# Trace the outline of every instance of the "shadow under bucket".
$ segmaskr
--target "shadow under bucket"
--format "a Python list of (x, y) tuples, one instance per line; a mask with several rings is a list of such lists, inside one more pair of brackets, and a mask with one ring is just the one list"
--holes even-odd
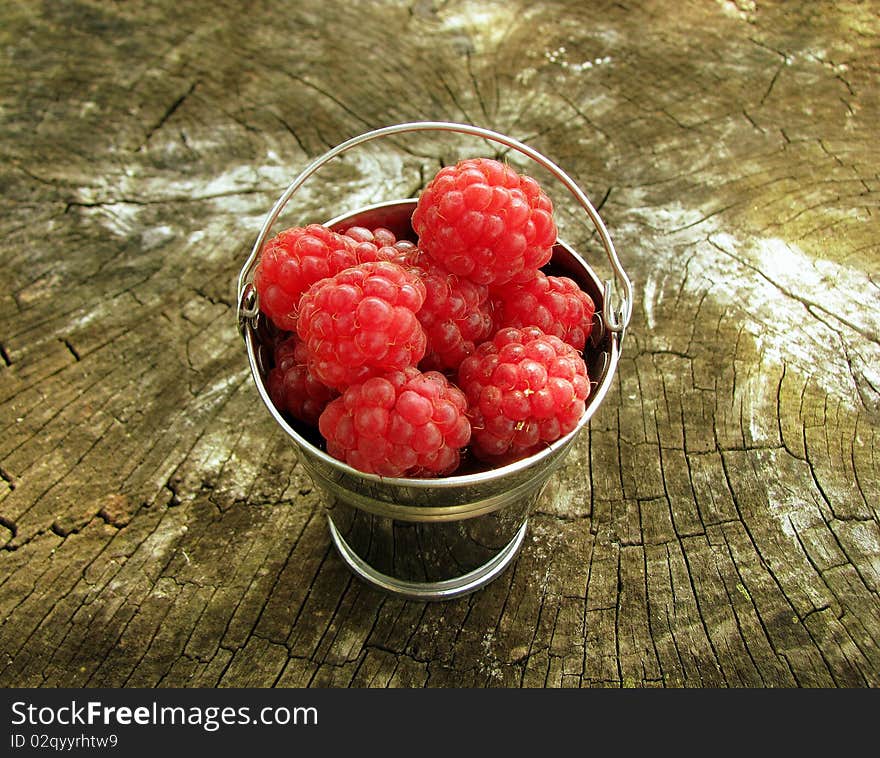
[[(524, 540), (530, 515), (554, 472), (563, 464), (568, 451), (601, 403), (615, 375), (623, 332), (631, 311), (631, 289), (600, 219), (596, 225), (626, 295), (620, 313), (610, 307), (611, 282), (602, 283), (586, 262), (564, 242), (558, 241), (544, 273), (571, 277), (595, 300), (597, 319), (584, 355), (592, 386), (583, 414), (574, 430), (538, 453), (500, 468), (464, 470), (454, 475), (440, 478), (390, 478), (361, 472), (326, 453), (317, 431), (282, 414), (270, 400), (265, 381), (271, 366), (270, 330), (264, 316), (259, 312), (252, 280), (256, 258), (278, 213), (299, 185), (323, 163), (349, 147), (385, 134), (428, 129), (462, 132), (502, 142), (555, 169), (547, 159), (508, 137), (470, 126), (429, 121), (384, 128), (348, 141), (319, 159), (294, 182), (272, 211), (239, 280), (239, 321), (256, 387), (266, 407), (297, 447), (300, 462), (320, 492), (327, 513), (330, 536), (343, 560), (356, 575), (382, 590), (405, 597), (426, 600), (450, 599), (475, 591), (497, 577), (515, 557)], [(340, 231), (352, 226), (389, 227), (399, 239), (416, 239), (409, 221), (417, 201), (413, 198), (378, 204), (332, 219), (325, 225)], [(590, 202), (580, 193), (581, 204)]]

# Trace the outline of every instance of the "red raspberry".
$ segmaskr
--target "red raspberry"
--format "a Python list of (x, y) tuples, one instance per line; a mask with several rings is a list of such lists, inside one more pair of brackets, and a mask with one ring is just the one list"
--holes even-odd
[(426, 256), (422, 256), (412, 269), (419, 275), (426, 288), (426, 299), (417, 316), (425, 331), (427, 338), (427, 351), (420, 365), (423, 370), (456, 370), (463, 359), (474, 351), (476, 345), (489, 337), (493, 330), (493, 323), (488, 288), (452, 274)]
[(591, 330), (595, 306), (591, 297), (573, 280), (567, 277), (548, 276), (539, 271), (527, 282), (491, 290), (494, 308), (495, 328), (536, 326), (546, 333), (555, 335), (579, 351), (583, 350)]
[(519, 174), (507, 165), (493, 159), (478, 158), (463, 160), (438, 172), (421, 193), (412, 217), (412, 225), (419, 238), (419, 248), (453, 273), (481, 284), (503, 284), (535, 271), (549, 261), (557, 235), (551, 201), (533, 178)]
[(296, 331), (298, 308), (301, 296), (312, 284), (358, 263), (356, 252), (356, 243), (349, 237), (335, 233), (320, 224), (311, 224), (305, 227), (295, 227), (280, 232), (263, 246), (254, 276), (254, 284), (259, 296), (260, 310), (284, 331)]
[(413, 367), (369, 378), (363, 383), (351, 385), (343, 394), (328, 405), (319, 420), (319, 430), (326, 440), (328, 453), (361, 471), (390, 477), (413, 476), (442, 476), (453, 472), (459, 465), (461, 449), (469, 442), (471, 430), (466, 413), (467, 403), (463, 393), (438, 372), (421, 372)]
[(269, 372), (267, 378), (267, 387), (270, 398), (275, 406), (283, 412), (288, 412), (294, 417), (313, 426), (317, 426), (319, 417), (327, 404), (339, 394), (313, 377), (307, 366), (307, 352), (304, 344), (294, 333), (281, 339), (274, 349), (274, 366)]
[(458, 375), (458, 384), (467, 396), (473, 433), (471, 448), (476, 457), (486, 461), (506, 462), (530, 455), (574, 429), (582, 415), (590, 388), (586, 366), (581, 355), (572, 347), (553, 335), (546, 335), (538, 327), (504, 328), (462, 362)]
[(309, 369), (318, 380), (331, 387), (342, 390), (348, 385), (365, 381), (370, 376), (417, 365), (424, 355), (426, 347), (426, 336), (415, 314), (421, 308), (426, 294), (424, 285), (417, 275), (392, 262), (379, 261), (359, 264), (317, 283), (302, 297), (298, 322), (298, 334), (307, 344)]
[(414, 259), (417, 251), (416, 244), (408, 240), (397, 240), (393, 232), (383, 226), (372, 229), (361, 226), (354, 226), (347, 229), (343, 234), (356, 242), (356, 251), (358, 262), (367, 262), (383, 260), (403, 264), (407, 263)]

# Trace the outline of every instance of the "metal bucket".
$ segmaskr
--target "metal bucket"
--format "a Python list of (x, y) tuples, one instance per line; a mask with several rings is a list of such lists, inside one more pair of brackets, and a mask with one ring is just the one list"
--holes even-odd
[[(268, 216), (238, 279), (238, 318), (256, 388), (269, 411), (297, 447), (300, 461), (321, 494), (326, 508), (330, 535), (340, 556), (357, 576), (390, 593), (423, 600), (444, 600), (473, 592), (497, 577), (515, 557), (525, 537), (529, 516), (553, 473), (563, 464), (567, 451), (600, 405), (613, 379), (619, 357), (620, 345), (632, 311), (632, 288), (601, 219), (586, 196), (560, 168), (528, 146), (496, 132), (469, 125), (443, 122), (412, 122), (378, 129), (345, 141), (314, 161), (292, 182)], [(584, 355), (592, 385), (585, 411), (574, 430), (536, 454), (502, 467), (437, 478), (388, 478), (361, 472), (331, 456), (322, 447), (318, 433), (283, 416), (270, 400), (265, 383), (271, 360), (264, 315), (260, 314), (252, 280), (259, 254), (277, 217), (298, 188), (323, 165), (341, 153), (367, 141), (400, 133), (431, 130), (466, 134), (499, 143), (526, 155), (563, 183), (589, 217), (595, 227), (622, 292), (618, 309), (611, 304), (614, 283), (600, 280), (587, 263), (569, 246), (558, 240), (545, 272), (572, 277), (595, 300), (596, 322)], [(354, 225), (389, 228), (401, 239), (415, 239), (409, 220), (417, 200), (410, 198), (370, 206), (327, 221), (326, 226), (342, 230)]]

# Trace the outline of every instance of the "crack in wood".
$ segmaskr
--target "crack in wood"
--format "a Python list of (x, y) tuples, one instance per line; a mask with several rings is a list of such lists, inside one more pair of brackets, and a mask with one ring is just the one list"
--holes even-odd
[(81, 356), (69, 339), (65, 338), (62, 341), (65, 346), (70, 353), (77, 362), (81, 360)]
[(781, 63), (776, 69), (763, 95), (759, 100), (758, 104), (761, 108), (764, 106), (772, 91), (777, 81), (779, 76), (785, 67), (786, 63)]
[[(807, 297), (804, 316), (838, 361), (843, 398), (823, 390), (820, 368), (806, 377), (793, 357), (777, 362), (740, 306), (721, 302), (730, 265), (687, 227), (693, 219), (744, 240), (767, 229), (805, 252), (866, 274), (866, 297), (877, 295), (878, 278), (863, 270), (873, 254), (874, 176), (864, 151), (875, 104), (864, 94), (871, 77), (862, 15), (836, 4), (817, 27), (813, 15), (769, 7), (721, 27), (730, 37), (705, 37), (691, 17), (671, 23), (639, 6), (608, 5), (598, 30), (572, 4), (566, 25), (519, 15), (473, 32), (473, 48), (446, 50), (440, 42), (471, 30), (484, 12), (456, 2), (432, 8), (421, 2), (389, 11), (390, 22), (366, 40), (397, 39), (399, 55), (373, 62), (349, 41), (365, 29), (335, 22), (330, 40), (302, 33), (301, 12), (264, 31), (266, 46), (236, 45), (257, 27), (224, 7), (207, 21), (188, 13), (170, 40), (127, 39), (131, 67), (124, 83), (143, 97), (137, 113), (118, 106), (112, 76), (121, 48), (96, 44), (89, 66), (55, 79), (45, 72), (11, 116), (8, 180), (15, 218), (6, 221), (11, 290), (5, 302), (10, 330), (0, 345), (0, 389), (8, 434), (1, 453), (0, 683), (16, 686), (207, 686), (252, 684), (271, 686), (872, 686), (878, 684), (877, 579), (870, 553), (877, 534), (876, 488), (878, 384), (864, 337)], [(236, 273), (218, 246), (251, 213), (251, 198), (281, 191), (261, 185), (212, 193), (206, 178), (282, 149), (301, 155), (382, 121), (454, 117), (457, 112), (495, 120), (529, 140), (547, 140), (603, 193), (597, 209), (621, 216), (620, 246), (634, 250), (630, 276), (653, 284), (651, 311), (637, 309), (616, 380), (588, 431), (566, 486), (587, 514), (550, 507), (536, 519), (556, 540), (527, 545), (504, 579), (471, 598), (440, 605), (382, 597), (356, 583), (332, 555), (316, 494), (293, 455), (264, 440), (268, 425), (253, 425), (246, 367), (236, 377), (210, 315), (232, 308), (222, 284)], [(164, 225), (176, 232), (205, 213), (213, 215), (205, 266), (219, 260), (216, 282), (183, 258), (186, 233), (156, 251), (139, 249), (139, 235)], [(541, 64), (544, 48), (562, 38), (578, 55), (615, 40), (615, 60), (581, 78)], [(427, 139), (419, 149), (400, 146), (414, 197), (447, 155)], [(331, 65), (314, 67), (284, 92), (285, 70), (306, 71), (274, 44), (283, 40)], [(201, 177), (202, 195), (185, 197), (156, 188), (172, 173)], [(845, 57), (823, 40), (830, 28), (856, 28)], [(80, 272), (47, 252), (61, 240), (84, 255)], [(45, 235), (32, 266), (16, 257), (38, 227)], [(104, 219), (127, 230), (113, 245), (94, 245)], [(99, 509), (103, 495), (125, 492), (131, 504)], [(387, 99), (401, 80), (411, 89), (406, 103)], [(77, 43), (94, 34), (93, 20), (74, 27)], [(677, 226), (668, 260), (652, 260)], [(657, 34), (632, 34), (649, 16)], [(855, 311), (840, 313), (872, 333)], [(851, 380), (863, 396), (848, 405)], [(62, 97), (65, 84), (76, 84), (77, 97)], [(757, 275), (742, 277), (771, 295)], [(131, 295), (107, 300), (108, 287)]]
[(155, 133), (161, 129), (171, 118), (174, 114), (194, 92), (200, 81), (196, 80), (191, 83), (187, 90), (174, 100), (165, 110), (159, 118), (147, 131), (140, 144), (135, 148), (134, 152), (141, 152), (147, 145)]

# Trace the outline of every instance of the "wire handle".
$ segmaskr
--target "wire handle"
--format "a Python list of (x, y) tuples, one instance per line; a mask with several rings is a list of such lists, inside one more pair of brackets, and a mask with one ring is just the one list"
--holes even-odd
[(605, 330), (617, 333), (621, 342), (631, 318), (633, 295), (632, 283), (622, 267), (605, 224), (589, 199), (576, 183), (556, 164), (526, 144), (503, 134), (472, 125), (438, 121), (422, 121), (397, 124), (369, 131), (344, 141), (310, 163), (293, 181), (277, 201), (265, 220), (253, 248), (238, 277), (238, 320), (240, 328), (244, 332), (246, 323), (256, 317), (258, 309), (257, 295), (252, 280), (258, 257), (272, 226), (290, 199), (307, 180), (329, 161), (350, 149), (369, 141), (394, 134), (423, 131), (438, 131), (455, 132), (486, 139), (516, 150), (544, 168), (565, 186), (587, 214), (598, 233), (618, 284), (622, 289), (619, 307), (614, 308), (611, 303), (614, 288), (612, 280), (605, 280), (602, 317)]

